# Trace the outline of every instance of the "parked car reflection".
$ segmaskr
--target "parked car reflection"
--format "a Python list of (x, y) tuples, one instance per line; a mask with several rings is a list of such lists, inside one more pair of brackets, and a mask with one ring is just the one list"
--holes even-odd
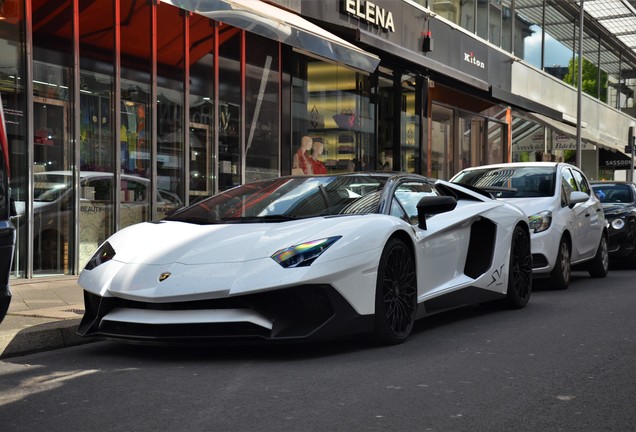
[[(69, 170), (34, 173), (33, 194), (33, 260), (35, 272), (67, 273), (71, 266), (70, 259), (71, 244), (74, 228), (71, 224), (72, 219), (73, 197), (72, 191), (73, 177)], [(113, 183), (114, 177), (112, 173), (84, 171), (80, 173), (80, 218), (79, 222), (80, 238), (80, 266), (87, 260), (98, 246), (112, 233), (114, 190)], [(149, 201), (150, 181), (141, 177), (123, 174), (118, 189), (121, 197), (120, 218), (120, 228), (148, 220), (150, 216), (150, 205)], [(17, 215), (13, 221), (22, 234), (26, 233), (26, 198), (27, 184), (23, 177), (12, 183), (12, 188), (16, 193), (16, 205)], [(162, 218), (183, 205), (175, 194), (166, 195), (162, 190), (157, 193), (158, 218)], [(19, 247), (21, 260), (26, 257), (26, 247)], [(18, 236), (25, 242), (26, 235)]]

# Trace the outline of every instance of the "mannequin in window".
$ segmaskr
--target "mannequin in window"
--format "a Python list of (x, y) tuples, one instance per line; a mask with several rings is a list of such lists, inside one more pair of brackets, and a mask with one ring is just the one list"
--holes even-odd
[(293, 157), (292, 175), (313, 174), (311, 159), (308, 153), (312, 148), (313, 141), (311, 137), (307, 136), (303, 136), (301, 139), (301, 143), (299, 148)]
[(310, 160), (312, 165), (312, 169), (314, 174), (326, 174), (327, 172), (326, 168), (323, 162), (318, 159), (323, 155), (324, 148), (323, 143), (319, 141), (313, 141), (312, 148), (312, 152)]

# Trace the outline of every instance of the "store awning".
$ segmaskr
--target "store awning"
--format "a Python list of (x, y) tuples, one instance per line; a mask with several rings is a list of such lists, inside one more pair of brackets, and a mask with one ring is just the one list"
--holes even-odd
[(618, 151), (611, 151), (601, 148), (599, 151), (599, 168), (606, 169), (614, 169), (616, 170), (631, 169), (631, 157), (622, 152)]
[(374, 72), (380, 61), (379, 57), (363, 50), (299, 16), (293, 13), (258, 0), (162, 0), (162, 3), (170, 4), (195, 13), (251, 32), (326, 58), (368, 72)]
[[(527, 113), (526, 117), (552, 129), (570, 137), (576, 140), (577, 132), (576, 127), (570, 125), (540, 114), (534, 113)], [(583, 128), (581, 130), (581, 142), (594, 145), (612, 152), (621, 151), (617, 144), (613, 144), (594, 136), (589, 132)]]

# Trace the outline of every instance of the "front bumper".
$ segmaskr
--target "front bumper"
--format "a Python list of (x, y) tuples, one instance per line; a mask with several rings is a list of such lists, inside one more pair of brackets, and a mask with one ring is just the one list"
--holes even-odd
[(114, 297), (103, 297), (84, 291), (85, 313), (77, 332), (81, 336), (94, 336), (122, 341), (156, 343), (166, 342), (183, 343), (211, 341), (323, 339), (372, 331), (373, 315), (359, 315), (343, 297), (330, 285), (305, 285), (285, 289), (218, 299), (167, 303), (151, 303), (126, 300)]
[(609, 231), (609, 240), (608, 251), (611, 259), (622, 259), (628, 257), (634, 252), (635, 244), (635, 239), (629, 232), (626, 225), (622, 230), (616, 230), (612, 228)]

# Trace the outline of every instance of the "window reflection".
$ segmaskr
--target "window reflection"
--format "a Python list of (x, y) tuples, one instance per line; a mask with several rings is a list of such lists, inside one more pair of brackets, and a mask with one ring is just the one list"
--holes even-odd
[(279, 170), (279, 103), (278, 44), (268, 39), (246, 33), (246, 92), (245, 153), (246, 163), (245, 182), (249, 182), (278, 176)]
[(454, 115), (453, 109), (434, 104), (432, 110), (431, 127), (430, 160), (429, 175), (436, 178), (445, 179), (449, 179), (451, 172), (450, 165), (452, 158), (450, 153), (453, 147)]
[(189, 137), (188, 144), (190, 177), (189, 182), (189, 194), (190, 204), (214, 192), (214, 173), (215, 161), (213, 140), (214, 134), (214, 28), (212, 22), (207, 18), (195, 14), (189, 18), (190, 54), (190, 106)]
[(242, 141), (241, 120), (241, 69), (240, 65), (241, 43), (241, 30), (221, 24), (219, 28), (219, 107), (218, 111), (219, 139), (219, 164), (218, 169), (219, 175), (218, 180), (220, 191), (241, 184), (241, 145)]
[[(115, 128), (113, 91), (114, 85), (113, 53), (114, 49), (114, 34), (113, 3), (96, 3), (89, 4), (80, 16), (80, 177), (80, 207), (79, 218), (80, 232), (79, 261), (81, 267), (88, 261), (98, 246), (114, 232), (114, 179), (115, 149), (114, 136)], [(126, 139), (125, 131), (121, 138)]]
[[(71, 145), (72, 91), (72, 72), (70, 68), (72, 55), (71, 26), (71, 2), (54, 0), (33, 0), (33, 67), (34, 117), (33, 170), (35, 174), (58, 172), (62, 173), (69, 172), (73, 162)], [(73, 202), (65, 201), (57, 204), (51, 209), (53, 216), (53, 223), (43, 224), (33, 221), (33, 270), (35, 274), (68, 274), (72, 269), (73, 236), (71, 227), (75, 225), (72, 216)], [(51, 25), (47, 13), (53, 10), (57, 12), (56, 25)], [(20, 203), (25, 204), (26, 194), (18, 192)], [(21, 254), (26, 251), (26, 244), (17, 244)], [(23, 224), (20, 229), (27, 228)], [(21, 183), (23, 179), (16, 180)]]
[(184, 89), (183, 85), (184, 67), (184, 18), (177, 8), (161, 3), (157, 6), (157, 28), (162, 29), (157, 35), (157, 99), (156, 103), (157, 117), (157, 188), (177, 195), (181, 201), (185, 201), (185, 186), (183, 182), (185, 161), (185, 137), (188, 130), (184, 123)]
[[(306, 162), (298, 165), (297, 170), (309, 166), (313, 172), (312, 160), (328, 173), (333, 173), (364, 170), (372, 168), (371, 158), (375, 156), (374, 130), (375, 118), (375, 105), (371, 102), (370, 81), (369, 76), (341, 66), (306, 58), (298, 58), (297, 73), (294, 78), (292, 116), (293, 139), (291, 153), (306, 157)], [(309, 147), (304, 148), (305, 136), (311, 140)], [(321, 144), (314, 148), (313, 142)]]

